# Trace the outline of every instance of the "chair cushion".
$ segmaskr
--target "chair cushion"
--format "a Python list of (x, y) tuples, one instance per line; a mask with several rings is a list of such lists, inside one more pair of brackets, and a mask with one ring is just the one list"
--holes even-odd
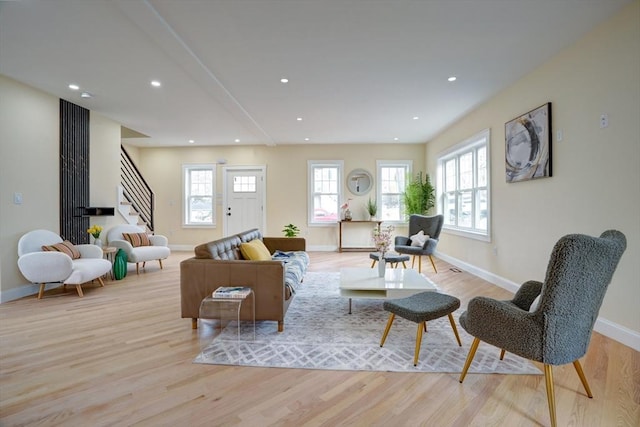
[(429, 235), (425, 235), (423, 230), (420, 230), (419, 232), (411, 236), (410, 235), (411, 246), (422, 247), (424, 246), (425, 242), (429, 239)]
[(72, 243), (67, 240), (56, 244), (50, 245), (43, 245), (42, 248), (43, 251), (54, 251), (63, 253), (67, 255), (73, 259), (79, 259), (81, 256), (80, 252)]
[(262, 241), (258, 239), (255, 239), (247, 243), (240, 243), (240, 249), (242, 254), (245, 259), (249, 260), (260, 261), (264, 261), (271, 260), (271, 254)]
[(127, 241), (134, 247), (147, 246), (151, 245), (148, 235), (145, 233), (122, 233), (123, 238)]

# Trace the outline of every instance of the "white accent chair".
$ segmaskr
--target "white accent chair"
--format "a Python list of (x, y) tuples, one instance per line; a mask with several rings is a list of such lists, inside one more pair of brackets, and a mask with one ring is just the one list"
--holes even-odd
[(135, 225), (124, 224), (116, 226), (110, 229), (107, 234), (107, 241), (110, 246), (123, 249), (127, 255), (127, 263), (136, 263), (136, 273), (139, 274), (139, 262), (145, 268), (146, 261), (159, 260), (160, 268), (163, 269), (162, 260), (168, 258), (170, 251), (168, 247), (168, 239), (162, 235), (148, 235), (151, 246), (142, 246), (134, 247), (123, 237), (123, 233), (142, 233), (146, 232), (142, 228)]
[(87, 244), (74, 245), (82, 255), (79, 259), (73, 259), (63, 252), (44, 251), (41, 246), (52, 245), (63, 242), (62, 238), (57, 234), (48, 230), (39, 229), (27, 233), (20, 238), (18, 244), (18, 267), (24, 277), (32, 283), (40, 284), (37, 298), (42, 299), (46, 283), (62, 283), (66, 288), (66, 285), (75, 285), (78, 295), (83, 298), (82, 284), (97, 279), (103, 288), (102, 276), (108, 273), (112, 267), (111, 262), (103, 258), (103, 252), (98, 246)]

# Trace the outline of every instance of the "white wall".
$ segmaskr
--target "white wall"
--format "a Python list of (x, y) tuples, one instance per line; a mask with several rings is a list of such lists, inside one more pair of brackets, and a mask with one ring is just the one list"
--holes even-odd
[[(619, 14), (482, 106), (471, 113), (427, 144), (427, 169), (435, 174), (438, 153), (485, 128), (491, 128), (492, 196), (492, 242), (486, 243), (445, 233), (439, 245), (439, 251), (457, 260), (518, 284), (530, 279), (543, 280), (552, 245), (565, 233), (582, 233), (597, 235), (607, 229), (619, 229), (627, 235), (628, 246), (608, 291), (600, 316), (640, 336), (640, 312), (637, 305), (640, 297), (640, 141), (640, 2), (634, 2)], [(553, 134), (562, 129), (563, 141), (552, 143), (553, 163), (553, 177), (525, 182), (506, 184), (504, 169), (504, 123), (548, 101), (552, 102)], [(609, 127), (601, 129), (598, 120), (603, 112), (609, 115)]]
[[(17, 243), (22, 234), (31, 230), (41, 228), (59, 231), (59, 99), (0, 75), (0, 262), (2, 266), (0, 280), (0, 301), (5, 301), (6, 292), (26, 282), (17, 268)], [(23, 203), (18, 205), (12, 202), (15, 192), (22, 193)]]

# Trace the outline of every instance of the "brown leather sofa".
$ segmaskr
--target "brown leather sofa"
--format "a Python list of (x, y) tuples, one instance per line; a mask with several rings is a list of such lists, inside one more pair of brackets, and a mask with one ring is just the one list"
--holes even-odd
[[(246, 286), (254, 289), (255, 301), (255, 321), (273, 320), (278, 322), (278, 331), (282, 332), (284, 328), (284, 317), (294, 294), (290, 287), (285, 285), (285, 263), (279, 260), (260, 261), (244, 260), (240, 250), (240, 244), (255, 239), (261, 239), (272, 255), (276, 250), (286, 252), (307, 250), (305, 238), (263, 237), (258, 229), (253, 229), (238, 234), (196, 246), (195, 257), (182, 261), (180, 265), (181, 318), (192, 318), (192, 329), (197, 329), (200, 302), (220, 286)], [(240, 318), (251, 319), (250, 305), (243, 304)]]

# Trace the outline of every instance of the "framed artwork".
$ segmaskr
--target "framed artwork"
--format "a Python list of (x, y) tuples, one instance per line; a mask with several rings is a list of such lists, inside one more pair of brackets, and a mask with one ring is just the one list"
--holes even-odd
[(552, 133), (551, 124), (551, 103), (547, 103), (510, 121), (505, 124), (505, 156), (506, 182), (516, 182), (552, 176), (551, 137)]

